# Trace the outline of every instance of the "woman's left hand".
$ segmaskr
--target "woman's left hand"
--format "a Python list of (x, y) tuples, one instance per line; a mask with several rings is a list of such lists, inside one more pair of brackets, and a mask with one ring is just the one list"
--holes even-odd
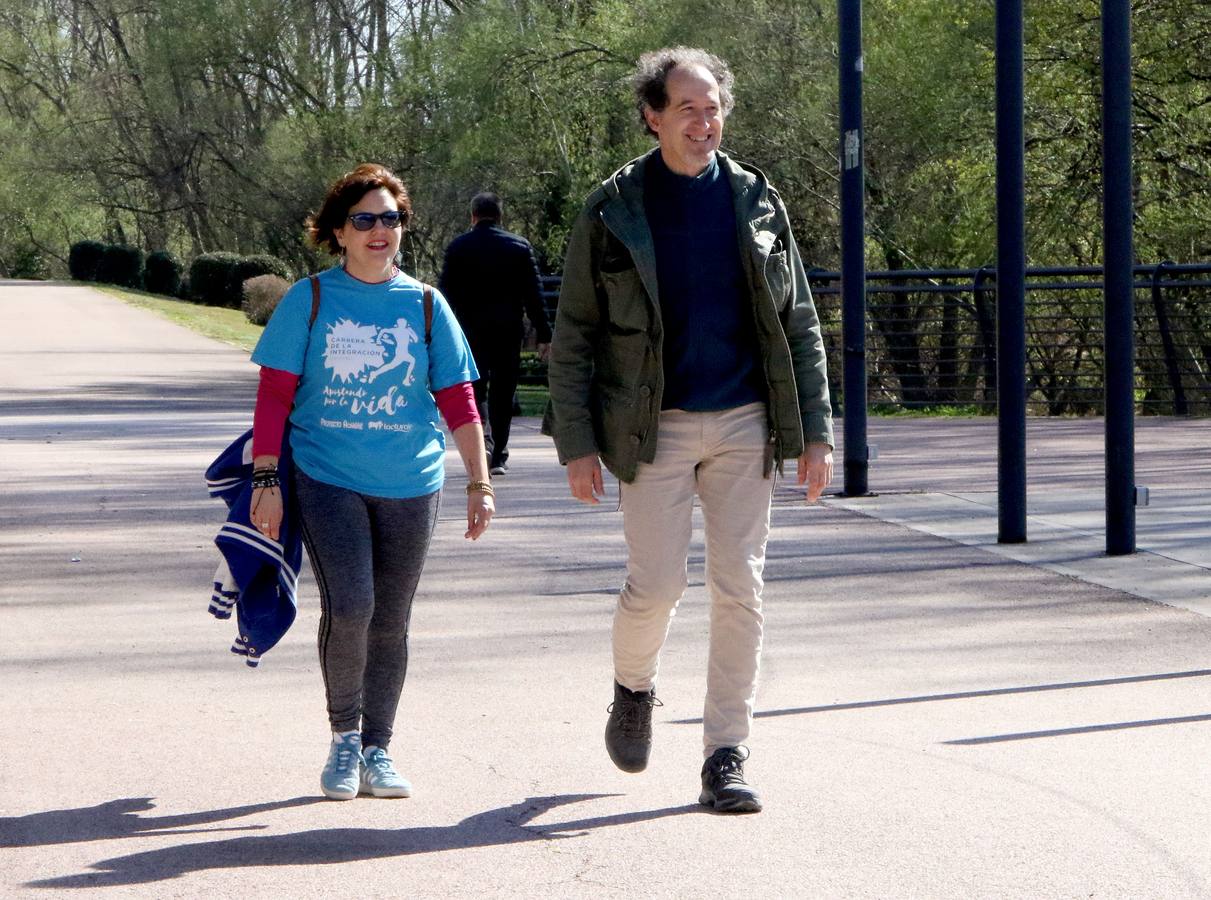
[(477, 540), (486, 530), (495, 511), (494, 500), (491, 491), (482, 424), (478, 421), (468, 421), (453, 430), (453, 436), (466, 469), (469, 487), (477, 485), (487, 486), (488, 490), (473, 490), (468, 493), (467, 508), (467, 530), (464, 537), (471, 540)]
[(486, 530), (495, 512), (494, 499), (491, 494), (476, 491), (468, 495), (467, 504), (467, 517), (468, 529), (465, 533), (464, 537), (471, 540), (477, 540)]

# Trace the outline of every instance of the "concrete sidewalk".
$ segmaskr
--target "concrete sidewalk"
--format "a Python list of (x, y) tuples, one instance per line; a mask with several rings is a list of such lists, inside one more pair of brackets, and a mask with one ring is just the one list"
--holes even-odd
[[(243, 355), (82, 287), (0, 285), (0, 660), (5, 728), (0, 729), (0, 894), (42, 897), (52, 890), (155, 897), (370, 894), (445, 897), (1210, 897), (1211, 619), (880, 519), (830, 501), (809, 509), (779, 486), (767, 570), (767, 636), (750, 774), (767, 799), (762, 815), (729, 819), (696, 806), (707, 622), (700, 539), (693, 546), (690, 582), (662, 661), (654, 757), (647, 772), (629, 777), (610, 765), (600, 739), (610, 694), (609, 628), (615, 593), (624, 577), (620, 517), (612, 502), (592, 509), (572, 505), (551, 448), (530, 419), (518, 424), (510, 473), (498, 482), (500, 515), (483, 541), (464, 543), (457, 466), (413, 617), (413, 652), (392, 751), (417, 788), (411, 800), (326, 802), (317, 794), (327, 735), (314, 643), (318, 615), (314, 584), (304, 576), (299, 622), (255, 671), (227, 652), (232, 628), (205, 613), (221, 504), (206, 498), (201, 470), (249, 422), (256, 374)], [(932, 419), (872, 423), (882, 450), (873, 499), (981, 495), (986, 434)], [(1163, 476), (1204, 480), (1207, 462), (1158, 422), (1153, 445), (1172, 440), (1169, 459), (1141, 482), (1164, 492)], [(1076, 449), (1067, 470), (1088, 476), (1097, 441), (1065, 431)], [(1067, 479), (1057, 451), (1031, 477)], [(1034, 443), (1070, 423), (1032, 423)], [(970, 439), (973, 453), (965, 462), (955, 443)]]
[(1149, 488), (1150, 503), (1136, 509), (1137, 555), (1111, 558), (1105, 554), (1104, 425), (1100, 418), (1028, 420), (1027, 544), (998, 544), (996, 468), (997, 426), (995, 419), (872, 419), (869, 442), (880, 446), (880, 457), (871, 463), (869, 484), (873, 496), (858, 498), (831, 497), (828, 504), (905, 526), (1148, 599), (1211, 615), (1211, 419), (1148, 417), (1136, 421), (1136, 483)]

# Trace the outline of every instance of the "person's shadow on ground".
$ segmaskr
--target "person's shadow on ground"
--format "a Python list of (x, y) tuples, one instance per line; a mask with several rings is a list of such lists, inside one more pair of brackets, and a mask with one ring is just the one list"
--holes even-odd
[[(528, 798), (517, 804), (479, 813), (450, 826), (426, 826), (398, 829), (332, 828), (278, 835), (240, 837), (178, 845), (103, 860), (91, 865), (94, 871), (27, 882), (25, 888), (87, 888), (143, 884), (180, 877), (191, 872), (214, 869), (296, 865), (332, 864), (507, 844), (578, 837), (596, 828), (622, 825), (708, 810), (697, 804), (588, 818), (545, 826), (528, 824), (543, 814), (560, 806), (613, 796), (609, 794), (578, 794)], [(183, 820), (180, 824), (197, 824), (233, 814), (229, 810), (145, 820), (150, 828), (135, 827), (119, 820), (117, 833), (93, 834), (93, 838), (166, 833), (162, 830), (168, 819)], [(261, 808), (294, 806), (321, 801), (317, 798), (300, 798), (275, 804), (263, 804)], [(104, 813), (112, 820), (130, 814), (120, 809)], [(0, 846), (26, 846), (57, 841), (41, 840), (23, 844), (0, 843)], [(64, 817), (82, 811), (64, 811), (39, 815)], [(77, 840), (87, 840), (84, 828), (76, 828)], [(235, 815), (243, 815), (253, 806), (235, 809)], [(114, 803), (145, 803), (139, 800)], [(115, 805), (105, 803), (97, 810)]]
[(142, 817), (136, 814), (155, 808), (151, 798), (126, 798), (109, 801), (92, 807), (49, 811), (14, 817), (0, 817), (0, 848), (13, 848), (84, 842), (138, 836), (201, 833), (219, 831), (238, 831), (261, 830), (265, 825), (248, 825), (214, 828), (197, 827), (251, 815), (324, 802), (321, 797), (298, 797), (293, 799), (178, 815)]

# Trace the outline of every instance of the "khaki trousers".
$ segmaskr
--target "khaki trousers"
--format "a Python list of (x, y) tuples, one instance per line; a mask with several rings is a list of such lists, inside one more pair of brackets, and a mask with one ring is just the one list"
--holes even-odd
[(686, 584), (694, 495), (699, 498), (705, 524), (706, 578), (710, 601), (710, 642), (704, 718), (704, 754), (745, 743), (750, 732), (762, 641), (762, 574), (769, 528), (772, 478), (762, 477), (769, 429), (764, 404), (757, 403), (718, 412), (661, 411), (657, 452), (652, 464), (640, 463), (634, 482), (620, 485), (625, 536), (628, 548), (627, 579), (619, 597), (613, 624), (613, 652), (616, 680), (629, 690), (649, 690), (655, 685), (661, 649)]

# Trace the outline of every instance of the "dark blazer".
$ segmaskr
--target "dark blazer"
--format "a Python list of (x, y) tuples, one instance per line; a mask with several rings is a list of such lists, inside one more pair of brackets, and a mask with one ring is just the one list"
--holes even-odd
[(506, 231), (494, 222), (480, 221), (472, 229), (453, 240), (447, 248), (438, 287), (453, 309), (462, 328), (472, 342), (519, 339), (523, 332), (522, 313), (526, 314), (535, 328), (538, 343), (550, 343), (551, 333), (541, 294), (541, 282), (532, 247), (524, 238)]

